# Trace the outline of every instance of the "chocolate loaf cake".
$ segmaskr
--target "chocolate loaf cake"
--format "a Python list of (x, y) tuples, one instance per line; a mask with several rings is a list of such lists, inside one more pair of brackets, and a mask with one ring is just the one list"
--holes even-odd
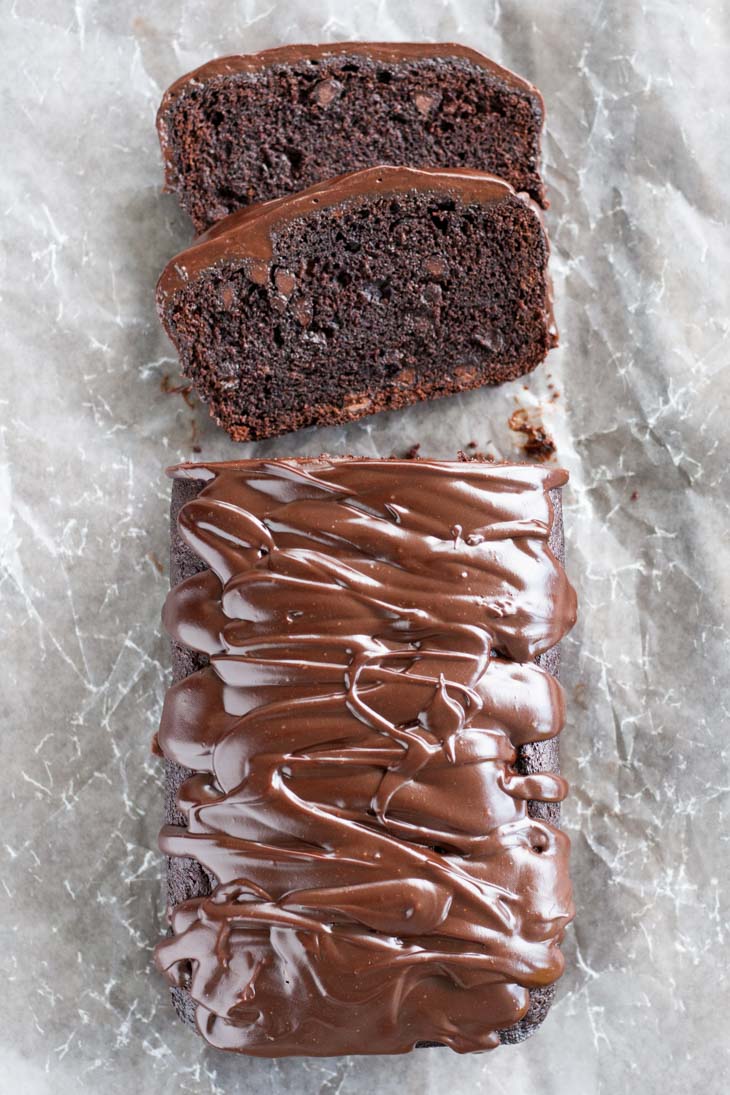
[(556, 828), (565, 787), (556, 762), (565, 706), (557, 679), (557, 645), (574, 621), (575, 598), (561, 565), (560, 489), (567, 474), (537, 466), (325, 458), (182, 466), (172, 469), (172, 588), (162, 618), (173, 639), (175, 681), (166, 699), (156, 748), (166, 757), (168, 797), (161, 846), (167, 854), (172, 934), (157, 947), (156, 963), (172, 983), (177, 1011), (216, 1047), (262, 1056), (400, 1053), (419, 1045), (440, 1044), (464, 1053), (524, 1039), (543, 1020), (563, 964), (559, 944), (573, 912), (567, 868), (568, 839)]
[(385, 163), (419, 167), (468, 167), (496, 174), (543, 206), (547, 205), (539, 170), (544, 104), (537, 88), (473, 50), (458, 45), (342, 43), (333, 45), (288, 46), (248, 56), (225, 57), (206, 64), (178, 80), (165, 94), (156, 118), (165, 167), (165, 190), (176, 193), (199, 233), (228, 214), (250, 204), (292, 193), (339, 174)]
[(263, 438), (315, 424), (343, 423), (373, 412), (520, 377), (536, 367), (557, 340), (551, 314), (547, 238), (535, 208), (502, 181), (483, 173), (380, 167), (331, 180), (298, 194), (233, 214), (169, 263), (159, 280), (157, 298), (160, 317), (180, 356), (181, 367), (218, 422), (239, 442)]

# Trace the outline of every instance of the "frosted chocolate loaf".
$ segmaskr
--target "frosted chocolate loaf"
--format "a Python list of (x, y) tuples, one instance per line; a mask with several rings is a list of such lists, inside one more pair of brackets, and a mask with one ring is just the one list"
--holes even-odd
[(568, 840), (556, 827), (566, 787), (558, 772), (557, 738), (565, 716), (556, 649), (575, 617), (575, 597), (563, 571), (560, 493), (566, 473), (530, 465), (323, 458), (180, 466), (173, 469), (171, 591), (162, 618), (173, 640), (175, 681), (166, 698), (157, 746), (167, 759), (167, 808), (160, 846), (167, 855), (172, 934), (157, 947), (156, 963), (172, 983), (176, 1008), (213, 1046), (259, 1056), (400, 1053), (419, 1045), (442, 1044), (464, 1053), (524, 1039), (543, 1019), (564, 964), (559, 945), (573, 911), (567, 864)]
[(358, 172), (230, 216), (169, 262), (158, 283), (157, 302), (161, 320), (179, 355), (182, 370), (219, 423), (238, 441), (260, 439), (311, 425), (343, 423), (370, 413), (517, 378), (537, 367), (557, 340), (552, 316), (547, 237), (535, 207), (503, 181), (479, 172), (380, 167)]
[(247, 56), (226, 57), (212, 61), (176, 81), (165, 93), (156, 119), (164, 161), (166, 191), (175, 193), (199, 233), (238, 208), (292, 193), (336, 175), (383, 163), (420, 167), (466, 167), (492, 172), (545, 207), (545, 190), (539, 172), (544, 103), (536, 87), (473, 50), (456, 44), (342, 43), (330, 45), (287, 46)]

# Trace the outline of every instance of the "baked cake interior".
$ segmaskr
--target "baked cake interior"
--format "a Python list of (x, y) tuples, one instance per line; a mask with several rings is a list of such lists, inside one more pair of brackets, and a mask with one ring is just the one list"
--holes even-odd
[(331, 422), (522, 375), (540, 363), (553, 343), (546, 312), (547, 243), (532, 208), (514, 195), (482, 205), (442, 194), (413, 192), (392, 195), (375, 194), (278, 225), (273, 241), (274, 256), (266, 285), (250, 280), (245, 260), (226, 259), (211, 266), (175, 293), (164, 307), (166, 323), (179, 352), (184, 370), (219, 421), (238, 440), (255, 439), (322, 422)]

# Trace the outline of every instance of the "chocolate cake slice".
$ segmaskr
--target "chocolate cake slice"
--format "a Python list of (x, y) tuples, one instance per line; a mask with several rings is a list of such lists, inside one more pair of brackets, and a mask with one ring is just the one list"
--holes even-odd
[(173, 467), (171, 585), (162, 620), (173, 639), (174, 683), (167, 695), (156, 747), (167, 759), (167, 808), (160, 846), (167, 854), (171, 935), (157, 946), (156, 963), (172, 984), (176, 1009), (213, 1046), (255, 1056), (397, 1053), (432, 1043), (467, 1052), (523, 1040), (543, 1021), (564, 964), (559, 945), (573, 912), (567, 866), (568, 840), (557, 828), (566, 785), (557, 773), (564, 702), (558, 679), (558, 643), (575, 621), (575, 597), (563, 571), (560, 490), (567, 473), (534, 465), (322, 458)]
[(545, 207), (545, 193), (539, 170), (544, 103), (536, 87), (473, 50), (454, 44), (343, 43), (331, 45), (288, 46), (248, 56), (233, 56), (215, 60), (179, 79), (165, 94), (156, 118), (165, 166), (165, 190), (175, 193), (199, 232), (240, 207), (298, 191), (333, 176), (386, 162), (418, 167), (467, 167), (495, 173)]
[(168, 263), (157, 286), (159, 316), (179, 353), (182, 369), (217, 421), (238, 441), (259, 439), (311, 425), (342, 423), (370, 413), (519, 377), (535, 368), (557, 340), (551, 313), (547, 238), (535, 207), (503, 181), (484, 173), (380, 167), (340, 177), (299, 193), (233, 214)]

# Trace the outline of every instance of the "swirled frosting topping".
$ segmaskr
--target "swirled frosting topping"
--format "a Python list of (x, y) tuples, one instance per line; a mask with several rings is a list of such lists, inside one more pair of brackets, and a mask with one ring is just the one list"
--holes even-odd
[(177, 797), (186, 824), (162, 829), (162, 851), (196, 859), (217, 880), (212, 892), (174, 907), (171, 936), (158, 945), (155, 960), (171, 981), (191, 993), (201, 1034), (214, 1046), (264, 1056), (404, 1052), (423, 1042), (441, 1042), (460, 1052), (490, 1048), (528, 1010), (530, 990), (553, 982), (563, 970), (559, 944), (572, 912), (566, 836), (530, 813), (529, 802), (560, 802), (567, 788), (556, 772), (519, 772), (519, 748), (559, 734), (564, 711), (560, 684), (534, 660), (558, 642), (575, 620), (575, 596), (548, 542), (554, 515), (549, 492), (567, 481), (564, 471), (529, 466), (322, 458), (310, 461), (248, 461), (217, 465), (180, 465), (172, 474), (206, 481), (203, 490), (179, 512), (179, 533), (207, 567), (171, 590), (162, 618), (173, 639), (208, 656), (210, 664), (170, 688), (157, 740), (166, 758), (191, 771)]

